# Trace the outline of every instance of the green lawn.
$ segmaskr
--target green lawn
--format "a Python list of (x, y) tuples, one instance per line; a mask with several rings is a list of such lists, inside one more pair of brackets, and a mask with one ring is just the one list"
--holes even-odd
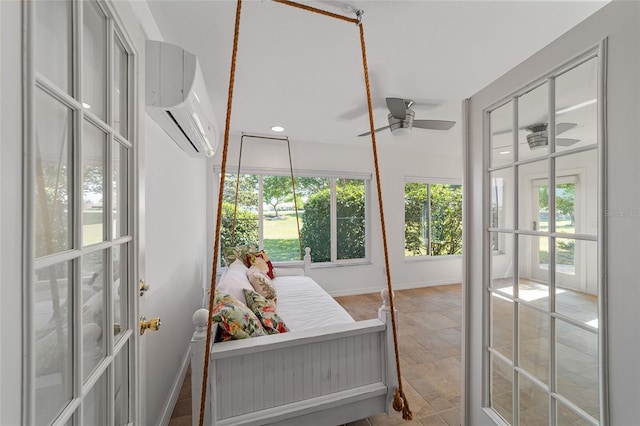
[[(286, 211), (288, 212), (279, 212), (278, 219), (275, 218), (275, 214), (270, 212), (265, 215), (263, 234), (263, 238), (264, 248), (272, 261), (287, 261), (300, 259), (300, 253), (298, 233), (295, 212)], [(302, 218), (299, 211), (300, 221), (300, 228), (302, 228)]]

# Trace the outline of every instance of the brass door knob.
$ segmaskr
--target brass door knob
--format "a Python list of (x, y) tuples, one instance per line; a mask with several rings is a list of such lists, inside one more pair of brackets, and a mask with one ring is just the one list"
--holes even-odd
[(141, 316), (140, 319), (140, 335), (143, 335), (146, 330), (149, 329), (155, 331), (159, 329), (161, 325), (161, 321), (159, 317), (156, 317), (148, 321), (147, 321), (145, 316)]

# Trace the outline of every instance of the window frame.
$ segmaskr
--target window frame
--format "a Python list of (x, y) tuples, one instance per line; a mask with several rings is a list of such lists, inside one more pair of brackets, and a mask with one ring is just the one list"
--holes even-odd
[[(324, 262), (312, 262), (311, 268), (319, 268), (335, 267), (370, 264), (371, 216), (370, 196), (372, 175), (368, 173), (362, 173), (316, 170), (293, 170), (294, 178), (320, 178), (329, 180), (331, 199), (330, 203), (331, 243), (331, 260)], [(365, 257), (356, 259), (337, 259), (337, 183), (339, 179), (364, 181), (365, 223), (365, 240), (364, 249)], [(263, 187), (263, 176), (291, 176), (291, 169), (243, 167), (238, 170), (226, 170), (226, 175), (253, 175), (258, 177), (258, 204), (257, 208), (258, 220), (258, 248), (263, 249), (263, 216), (264, 212)], [(214, 170), (216, 201), (221, 187), (221, 166), (215, 165)], [(288, 261), (272, 261), (274, 265), (287, 266), (300, 266), (304, 260)], [(311, 251), (313, 257), (313, 246)]]
[[(428, 197), (429, 201), (431, 200), (430, 185), (458, 185), (462, 187), (463, 183), (461, 178), (441, 178), (427, 177), (405, 176), (403, 187), (403, 204), (404, 202), (404, 193), (407, 183), (427, 184)], [(429, 253), (425, 255), (413, 256), (406, 256), (405, 241), (406, 212), (403, 205), (403, 219), (402, 223), (403, 247), (404, 254), (403, 257), (405, 262), (411, 262), (437, 260), (461, 258), (462, 254), (434, 255)], [(430, 202), (429, 204), (429, 215), (428, 219), (429, 225), (429, 235), (431, 238), (431, 213)], [(431, 252), (430, 237), (427, 252)], [(462, 216), (460, 219), (462, 224)]]

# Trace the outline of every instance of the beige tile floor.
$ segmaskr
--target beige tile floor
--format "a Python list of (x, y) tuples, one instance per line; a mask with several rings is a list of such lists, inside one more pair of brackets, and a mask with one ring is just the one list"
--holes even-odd
[[(388, 416), (384, 414), (354, 422), (347, 426), (407, 425), (456, 426), (460, 425), (461, 381), (461, 319), (462, 309), (461, 288), (459, 284), (448, 285), (395, 291), (395, 305), (398, 311), (399, 345), (403, 384), (413, 415), (413, 421), (405, 422), (399, 414)], [(376, 318), (381, 299), (378, 293), (335, 298), (356, 320)], [(190, 375), (187, 375), (170, 422), (170, 426), (182, 426), (191, 425)]]

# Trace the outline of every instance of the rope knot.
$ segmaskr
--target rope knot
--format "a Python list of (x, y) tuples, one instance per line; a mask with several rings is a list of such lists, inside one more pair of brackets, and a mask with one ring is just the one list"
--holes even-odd
[(412, 412), (409, 407), (409, 404), (404, 391), (399, 388), (395, 391), (394, 399), (392, 405), (393, 409), (398, 412), (402, 412), (402, 418), (405, 420), (412, 420), (413, 416)]

